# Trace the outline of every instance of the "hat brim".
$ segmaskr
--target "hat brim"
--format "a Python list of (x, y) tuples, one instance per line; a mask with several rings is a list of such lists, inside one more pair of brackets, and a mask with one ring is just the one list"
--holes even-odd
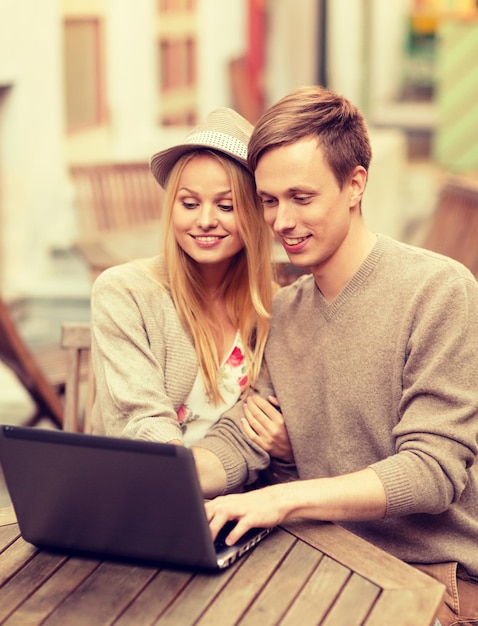
[(225, 155), (234, 161), (243, 166), (246, 170), (250, 172), (247, 160), (241, 158), (233, 153), (203, 144), (182, 144), (162, 151), (152, 156), (150, 160), (150, 168), (153, 175), (163, 189), (165, 188), (171, 171), (178, 160), (184, 155), (197, 150), (210, 151)]

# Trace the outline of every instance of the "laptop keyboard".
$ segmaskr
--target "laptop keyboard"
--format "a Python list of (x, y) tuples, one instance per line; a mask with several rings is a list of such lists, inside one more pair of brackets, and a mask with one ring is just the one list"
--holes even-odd
[(214, 542), (214, 544), (216, 551), (221, 550), (227, 546), (225, 540), (228, 535), (235, 526), (237, 524), (237, 520), (231, 520), (227, 522), (220, 530)]

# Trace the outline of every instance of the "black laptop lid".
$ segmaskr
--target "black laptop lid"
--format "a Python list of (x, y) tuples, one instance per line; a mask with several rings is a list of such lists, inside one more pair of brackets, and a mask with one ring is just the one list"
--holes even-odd
[(217, 568), (217, 561), (204, 509), (204, 504), (191, 451), (182, 446), (87, 435), (41, 429), (4, 426), (0, 429), (0, 459), (23, 537), (37, 546), (74, 553), (83, 553), (171, 564), (197, 568)]

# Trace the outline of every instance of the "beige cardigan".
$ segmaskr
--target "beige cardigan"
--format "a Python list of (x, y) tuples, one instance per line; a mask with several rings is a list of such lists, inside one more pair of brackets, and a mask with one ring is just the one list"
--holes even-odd
[(97, 388), (92, 420), (94, 434), (102, 434), (163, 442), (182, 438), (176, 412), (190, 392), (198, 371), (197, 357), (190, 338), (181, 325), (173, 303), (168, 293), (159, 281), (156, 274), (160, 259), (156, 257), (134, 261), (108, 269), (99, 276), (93, 285), (91, 303), (92, 331), (92, 356)]

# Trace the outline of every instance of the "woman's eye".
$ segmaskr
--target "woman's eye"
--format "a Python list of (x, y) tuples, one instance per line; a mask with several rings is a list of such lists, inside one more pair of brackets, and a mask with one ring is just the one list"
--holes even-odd
[(182, 200), (181, 202), (183, 206), (187, 209), (193, 209), (198, 206), (198, 203), (191, 201)]
[(220, 204), (218, 205), (221, 210), (227, 212), (233, 211), (233, 205), (231, 204)]

